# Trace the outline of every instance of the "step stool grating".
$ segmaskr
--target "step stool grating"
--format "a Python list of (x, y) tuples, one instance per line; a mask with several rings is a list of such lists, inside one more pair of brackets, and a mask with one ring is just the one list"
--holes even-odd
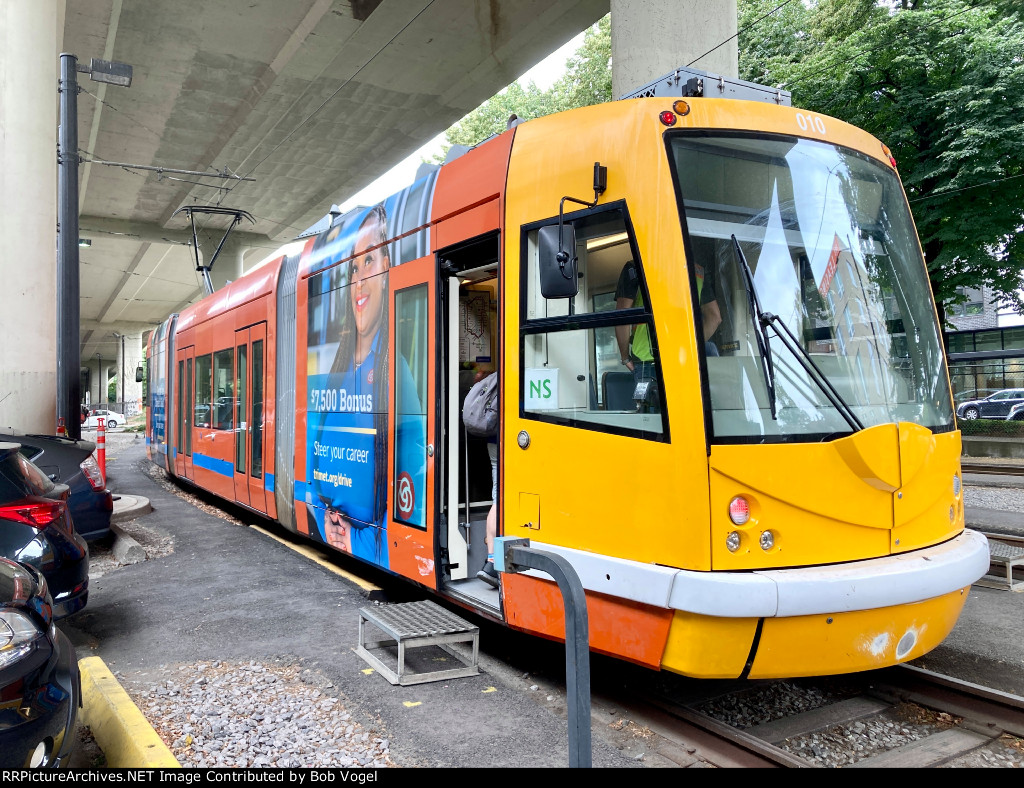
[(1005, 579), (993, 574), (987, 574), (974, 583), (982, 587), (995, 588), (1016, 591), (1024, 591), (1024, 581), (1014, 580), (1013, 575), (1013, 567), (1024, 567), (1024, 547), (1009, 544), (995, 540), (989, 539), (990, 560), (991, 564), (1005, 566)]
[[(433, 602), (427, 600), (359, 609), (359, 642), (355, 652), (379, 672), (391, 683), (401, 686), (478, 675), (479, 628), (469, 623)], [(435, 646), (456, 659), (463, 666), (458, 668), (412, 673), (406, 663), (407, 649)], [(388, 666), (369, 649), (397, 647), (397, 670)], [(469, 643), (472, 648), (472, 657), (468, 660), (449, 646), (455, 643)], [(388, 636), (382, 639), (367, 640), (372, 626)]]

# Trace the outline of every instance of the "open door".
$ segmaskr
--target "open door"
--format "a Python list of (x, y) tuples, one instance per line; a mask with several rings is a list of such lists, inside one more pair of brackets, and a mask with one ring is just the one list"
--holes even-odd
[(234, 488), (236, 501), (262, 513), (267, 513), (266, 495), (263, 464), (264, 449), (263, 408), (263, 399), (265, 391), (265, 368), (266, 324), (261, 323), (235, 332), (235, 370), (234, 433), (235, 437)]
[(174, 433), (175, 444), (172, 450), (175, 473), (181, 478), (193, 479), (192, 454), (192, 434), (194, 399), (193, 380), (194, 346), (189, 346), (176, 351), (177, 384), (175, 388), (177, 421)]
[(437, 571), (434, 552), (434, 533), (437, 497), (435, 491), (436, 433), (436, 263), (432, 255), (393, 267), (389, 270), (389, 372), (391, 379), (389, 390), (389, 488), (387, 533), (390, 569), (423, 584), (436, 587)]

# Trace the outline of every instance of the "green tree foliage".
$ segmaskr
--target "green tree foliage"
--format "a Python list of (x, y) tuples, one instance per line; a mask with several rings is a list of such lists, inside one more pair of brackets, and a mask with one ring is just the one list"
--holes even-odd
[(612, 97), (610, 15), (606, 16), (585, 32), (582, 45), (566, 63), (566, 72), (549, 90), (543, 91), (531, 81), (525, 88), (516, 81), (446, 131), (446, 146), (435, 159), (442, 162), (452, 144), (471, 147), (494, 134), (505, 132), (510, 115), (526, 120), (569, 109), (610, 101)]
[(740, 77), (792, 90), (794, 105), (840, 118), (867, 130), (892, 148), (910, 202), (939, 306), (960, 301), (957, 288), (990, 286), (998, 298), (1024, 310), (1020, 293), (1024, 280), (1024, 14), (1020, 0), (816, 0), (791, 2), (776, 11), (780, 0), (739, 0)]

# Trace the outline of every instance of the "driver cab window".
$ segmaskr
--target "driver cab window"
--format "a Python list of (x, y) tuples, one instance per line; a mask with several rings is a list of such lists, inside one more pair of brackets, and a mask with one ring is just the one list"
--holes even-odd
[[(624, 205), (564, 218), (575, 229), (578, 293), (572, 298), (544, 298), (541, 292), (539, 226), (524, 227), (524, 282), (523, 293), (521, 405), (523, 416), (585, 428), (663, 440), (665, 428), (660, 366), (643, 267)], [(557, 217), (544, 225), (557, 224)]]

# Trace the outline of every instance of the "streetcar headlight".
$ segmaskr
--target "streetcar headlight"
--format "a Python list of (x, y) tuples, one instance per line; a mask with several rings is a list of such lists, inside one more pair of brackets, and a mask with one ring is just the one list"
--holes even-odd
[(729, 515), (732, 522), (736, 525), (743, 525), (748, 522), (750, 515), (750, 509), (749, 504), (745, 498), (741, 496), (736, 496), (729, 502)]
[(741, 539), (740, 535), (737, 531), (733, 531), (728, 534), (726, 541), (726, 545), (730, 552), (735, 552), (739, 548)]
[(959, 497), (961, 490), (962, 485), (960, 476), (958, 474), (954, 474), (953, 479), (953, 492), (955, 497)]
[(767, 531), (762, 532), (759, 540), (761, 548), (765, 551), (771, 550), (774, 546), (774, 536), (771, 531)]

